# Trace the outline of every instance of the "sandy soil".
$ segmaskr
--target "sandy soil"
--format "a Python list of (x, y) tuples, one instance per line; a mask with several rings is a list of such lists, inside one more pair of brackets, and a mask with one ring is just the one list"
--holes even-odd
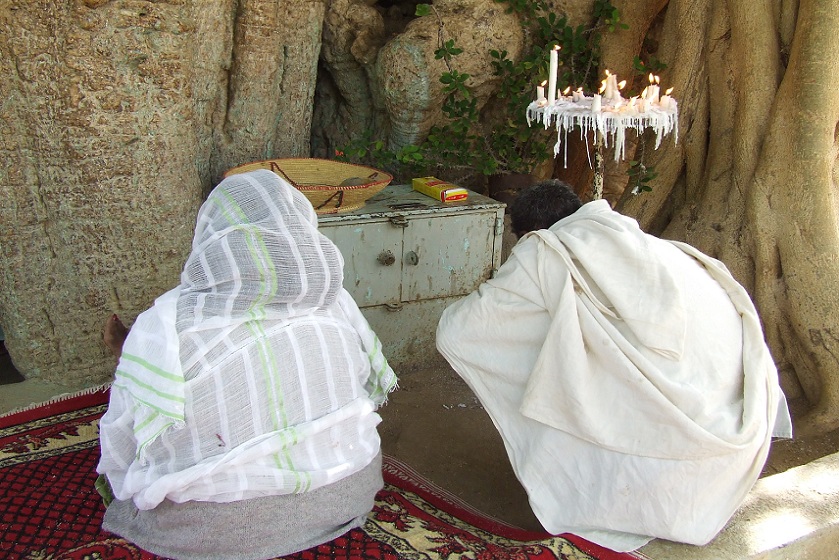
[[(418, 369), (400, 374), (400, 389), (392, 394), (388, 404), (380, 410), (383, 420), (379, 428), (384, 452), (404, 461), (434, 482), (484, 512), (525, 529), (540, 530), (540, 526), (529, 507), (526, 495), (511, 469), (501, 438), (485, 411), (467, 386), (438, 355), (436, 360)], [(839, 430), (824, 436), (807, 440), (787, 440), (775, 442), (763, 475), (771, 475), (839, 451)], [(796, 403), (791, 403), (791, 408), (796, 409)]]

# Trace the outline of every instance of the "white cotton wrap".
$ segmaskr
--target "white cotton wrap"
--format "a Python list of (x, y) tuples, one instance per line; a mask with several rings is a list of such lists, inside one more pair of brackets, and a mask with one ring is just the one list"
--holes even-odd
[(437, 331), (437, 347), (478, 396), (502, 435), (512, 466), (529, 495), (531, 506), (544, 527), (553, 534), (571, 532), (618, 551), (634, 550), (654, 537), (701, 545), (711, 540), (730, 518), (760, 474), (773, 436), (791, 437), (790, 417), (754, 306), (746, 292), (721, 263), (687, 245), (644, 235), (635, 221), (612, 211), (604, 200), (590, 203), (550, 228), (524, 236), (496, 277), (445, 310)]
[(317, 217), (311, 205), (301, 193), (270, 171), (261, 170), (225, 178), (199, 210), (192, 250), (177, 287), (157, 299), (153, 307), (138, 317), (125, 343), (112, 388), (110, 405), (100, 424), (102, 455), (97, 471), (107, 476), (118, 500), (132, 500), (138, 509), (150, 510), (166, 499), (178, 503), (189, 501), (230, 502), (251, 498), (312, 491), (360, 471), (379, 454), (380, 441), (376, 429), (381, 417), (374, 411), (396, 384), (396, 378), (381, 353), (381, 345), (349, 294), (342, 288), (343, 260), (334, 244), (317, 231)]

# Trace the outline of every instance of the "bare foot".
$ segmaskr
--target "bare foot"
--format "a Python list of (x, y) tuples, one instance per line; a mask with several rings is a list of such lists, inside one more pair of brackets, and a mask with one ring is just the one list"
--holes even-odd
[(128, 334), (129, 330), (121, 321), (115, 313), (107, 321), (104, 328), (103, 338), (106, 345), (117, 358), (121, 357), (122, 348)]

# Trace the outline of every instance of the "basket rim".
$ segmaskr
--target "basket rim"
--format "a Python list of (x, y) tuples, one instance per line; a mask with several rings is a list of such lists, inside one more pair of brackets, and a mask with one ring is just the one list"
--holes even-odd
[[(320, 158), (289, 157), (291, 158), (271, 158), (244, 163), (229, 169), (223, 175), (225, 178), (241, 172), (236, 170), (246, 167), (274, 162), (320, 162), (335, 165), (345, 166), (363, 169), (372, 171), (379, 175), (384, 175), (382, 179), (373, 181), (360, 185), (349, 185), (345, 186), (331, 185), (326, 185), (315, 183), (308, 184), (295, 181), (293, 185), (300, 190), (322, 191), (343, 190), (362, 190), (372, 188), (392, 182), (394, 178), (393, 175), (385, 171), (366, 165)], [(262, 167), (275, 173), (270, 167)]]

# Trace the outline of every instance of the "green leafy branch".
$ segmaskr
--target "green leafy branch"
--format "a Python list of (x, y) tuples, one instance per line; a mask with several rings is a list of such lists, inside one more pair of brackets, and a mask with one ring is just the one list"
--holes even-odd
[(640, 156), (638, 160), (630, 161), (628, 171), (629, 181), (627, 185), (631, 187), (630, 194), (637, 195), (646, 192), (652, 191), (650, 184), (658, 175), (658, 174), (653, 166), (649, 166), (644, 163), (644, 158), (646, 150), (646, 145), (642, 138), (639, 146)]
[(339, 157), (349, 161), (360, 160), (390, 171), (399, 176), (446, 173), (490, 175), (499, 172), (532, 172), (537, 165), (551, 158), (555, 133), (538, 126), (530, 127), (526, 121), (526, 110), (533, 97), (534, 85), (547, 79), (549, 53), (558, 45), (561, 69), (558, 79), (558, 89), (583, 87), (589, 90), (597, 87), (597, 70), (603, 33), (627, 27), (620, 19), (620, 12), (607, 0), (596, 0), (594, 10), (596, 17), (592, 26), (570, 26), (566, 18), (553, 13), (543, 0), (494, 0), (507, 5), (506, 13), (516, 13), (526, 34), (528, 49), (515, 61), (506, 50), (490, 50), (494, 74), (501, 79), (495, 96), (502, 106), (490, 101), (483, 116), (478, 108), (478, 100), (469, 85), (470, 75), (455, 68), (455, 60), (463, 51), (452, 38), (446, 38), (444, 21), (432, 4), (417, 4), (416, 16), (436, 16), (438, 29), (435, 59), (444, 61), (446, 69), (439, 77), (445, 97), (441, 108), (446, 119), (444, 123), (432, 127), (426, 139), (416, 145), (408, 145), (394, 151), (388, 150), (382, 141), (373, 139), (371, 132), (346, 146)]
[(635, 56), (633, 59), (633, 68), (638, 75), (658, 74), (668, 66), (653, 56), (650, 56), (646, 62), (643, 61), (640, 56)]
[(593, 7), (593, 16), (595, 20), (603, 23), (610, 32), (614, 32), (618, 29), (627, 29), (630, 27), (621, 21), (619, 10), (613, 6), (609, 0), (595, 0)]

